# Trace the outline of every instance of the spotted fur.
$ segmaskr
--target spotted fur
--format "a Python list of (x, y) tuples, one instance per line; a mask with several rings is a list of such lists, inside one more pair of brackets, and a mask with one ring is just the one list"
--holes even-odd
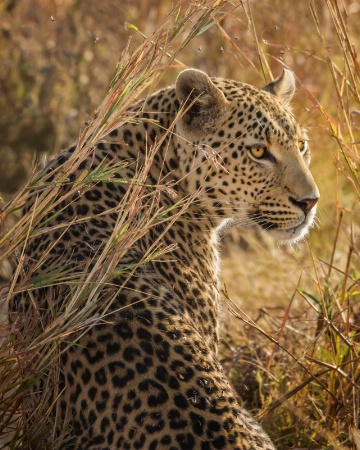
[[(81, 450), (145, 449), (172, 450), (210, 449), (267, 450), (275, 448), (259, 424), (239, 406), (235, 394), (218, 361), (220, 288), (217, 231), (226, 221), (232, 220), (267, 231), (280, 241), (294, 241), (304, 236), (314, 219), (318, 190), (308, 169), (309, 157), (305, 134), (289, 110), (288, 104), (294, 90), (294, 76), (288, 71), (261, 91), (246, 84), (219, 78), (211, 79), (202, 72), (190, 68), (180, 74), (175, 86), (163, 89), (133, 107), (133, 114), (138, 119), (113, 131), (71, 175), (70, 182), (74, 183), (87, 170), (96, 168), (103, 160), (130, 162), (116, 174), (117, 178), (133, 178), (149, 147), (163, 139), (148, 176), (148, 183), (172, 182), (177, 196), (173, 197), (165, 190), (161, 192), (160, 206), (170, 209), (181, 198), (197, 193), (186, 212), (167, 231), (161, 222), (139, 240), (136, 247), (129, 250), (123, 263), (137, 265), (156, 238), (167, 246), (175, 244), (173, 251), (162, 261), (153, 261), (141, 266), (111, 303), (107, 320), (91, 328), (60, 357), (62, 395), (57, 402), (57, 427), (69, 434), (62, 448)], [(56, 207), (57, 213), (45, 226), (66, 221), (73, 224), (65, 231), (56, 230), (30, 240), (26, 252), (29, 264), (38, 261), (53, 246), (38, 270), (39, 274), (58, 267), (82, 269), (107, 243), (117, 220), (117, 213), (106, 210), (116, 207), (126, 193), (127, 184), (100, 181), (80, 196), (76, 195)], [(63, 306), (64, 291), (38, 293), (38, 310), (45, 317), (51, 301), (54, 310)], [(20, 315), (30, 313), (33, 303), (25, 296), (16, 298), (13, 308)], [(60, 155), (49, 167), (49, 173), (74, 153), (73, 147)], [(114, 287), (123, 285), (125, 276), (118, 275), (112, 280)], [(166, 135), (178, 115), (174, 128)]]

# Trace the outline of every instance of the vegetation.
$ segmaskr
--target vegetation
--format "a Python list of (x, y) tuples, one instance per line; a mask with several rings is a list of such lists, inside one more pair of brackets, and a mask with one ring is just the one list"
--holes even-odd
[[(226, 299), (222, 361), (245, 406), (261, 419), (279, 449), (304, 448), (360, 449), (360, 367), (359, 363), (360, 321), (360, 181), (359, 166), (360, 68), (355, 41), (360, 7), (356, 0), (330, 0), (239, 2), (208, 0), (181, 2), (172, 9), (166, 1), (96, 1), (64, 0), (19, 2), (1, 0), (0, 5), (0, 29), (5, 45), (0, 47), (0, 129), (2, 138), (0, 150), (0, 190), (3, 194), (1, 208), (0, 262), (4, 283), (0, 291), (3, 322), (0, 326), (0, 448), (28, 448), (28, 438), (35, 447), (46, 431), (47, 421), (30, 436), (24, 436), (21, 416), (23, 399), (29, 397), (33, 385), (42, 377), (45, 387), (35, 408), (44, 408), (42, 401), (54, 386), (55, 373), (49, 369), (58, 356), (60, 342), (70, 342), (73, 332), (86, 328), (103, 319), (96, 306), (125, 248), (130, 246), (163, 215), (155, 206), (159, 189), (172, 189), (161, 185), (149, 190), (144, 184), (147, 167), (141, 168), (128, 196), (118, 208), (120, 219), (111, 241), (93, 269), (76, 281), (65, 270), (45, 279), (20, 278), (24, 247), (28, 236), (48, 232), (39, 226), (53, 206), (60, 184), (67, 183), (70, 173), (109, 130), (128, 120), (126, 109), (134, 100), (174, 80), (180, 67), (193, 66), (215, 75), (230, 77), (262, 87), (287, 66), (296, 73), (298, 90), (293, 103), (294, 113), (308, 130), (313, 157), (312, 171), (321, 191), (317, 227), (311, 230), (309, 239), (293, 248), (282, 248), (251, 230), (227, 230), (224, 237), (223, 266), (224, 295)], [(10, 298), (17, 293), (53, 284), (65, 284), (72, 287), (70, 307), (56, 316), (40, 334), (22, 333), (22, 324), (7, 325), (6, 309)], [(71, 165), (61, 167), (54, 181), (48, 182), (44, 171), (22, 188), (31, 175), (43, 167), (43, 159), (74, 141), (78, 144)], [(103, 166), (98, 173), (91, 173), (72, 189), (85, 190), (102, 178), (111, 179), (116, 167)], [(38, 186), (43, 192), (34, 207), (23, 219), (20, 212), (30, 186)], [(158, 258), (169, 249), (149, 249), (148, 258)], [(34, 317), (28, 329), (36, 328), (39, 319)], [(116, 71), (108, 89), (108, 81), (118, 59)], [(9, 275), (9, 266), (15, 267), (14, 276)], [(148, 153), (150, 165), (155, 148)], [(179, 213), (187, 206), (179, 204)]]

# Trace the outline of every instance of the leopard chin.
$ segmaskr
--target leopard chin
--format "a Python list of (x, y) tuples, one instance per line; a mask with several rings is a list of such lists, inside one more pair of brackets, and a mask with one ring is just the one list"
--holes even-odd
[(305, 238), (308, 233), (314, 222), (316, 211), (314, 210), (304, 218), (304, 219), (300, 224), (293, 227), (282, 229), (277, 226), (267, 228), (265, 231), (280, 244), (292, 244), (300, 241)]

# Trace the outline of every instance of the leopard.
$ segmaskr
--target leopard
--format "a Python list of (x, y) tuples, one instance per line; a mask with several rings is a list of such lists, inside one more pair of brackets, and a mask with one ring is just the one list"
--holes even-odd
[[(219, 235), (222, 228), (230, 224), (253, 228), (283, 244), (297, 242), (305, 236), (314, 223), (320, 193), (309, 168), (310, 152), (306, 131), (295, 118), (291, 105), (296, 86), (294, 72), (284, 68), (279, 77), (261, 89), (242, 82), (211, 76), (193, 67), (180, 72), (174, 85), (164, 88), (133, 104), (129, 109), (132, 119), (114, 128), (70, 174), (67, 184), (74, 184), (108, 160), (117, 167), (114, 180), (95, 180), (84, 193), (75, 195), (57, 204), (44, 222), (49, 232), (30, 236), (25, 251), (26, 265), (37, 264), (36, 274), (43, 274), (53, 268), (68, 267), (88, 269), (108, 243), (119, 218), (115, 208), (126, 196), (131, 184), (122, 181), (135, 179), (138, 168), (144, 166), (150, 148), (158, 145), (145, 179), (148, 186), (170, 183), (172, 189), (159, 189), (158, 207), (174, 220), (167, 222), (159, 221), (145, 232), (125, 254), (119, 264), (136, 267), (130, 276), (119, 269), (111, 282), (117, 288), (110, 303), (103, 297), (107, 310), (106, 319), (80, 330), (75, 343), (62, 351), (59, 361), (60, 394), (55, 397), (53, 418), (59, 433), (67, 430), (60, 448), (82, 450), (147, 449), (190, 450), (230, 449), (243, 450), (275, 450), (275, 445), (263, 428), (241, 404), (219, 361), (221, 309), (225, 301), (220, 276)], [(51, 301), (51, 310), (65, 308), (65, 290), (32, 290), (32, 301), (24, 294), (15, 298), (11, 310), (19, 317), (29, 315), (35, 307), (39, 316), (45, 318)], [(47, 170), (50, 182), (55, 170), (75, 155), (77, 148), (74, 144), (50, 163)], [(143, 259), (155, 242), (169, 249), (163, 258)], [(24, 210), (30, 211), (38, 193), (34, 187)], [(178, 215), (179, 199), (189, 199), (185, 209)], [(67, 222), (65, 230), (55, 226)]]

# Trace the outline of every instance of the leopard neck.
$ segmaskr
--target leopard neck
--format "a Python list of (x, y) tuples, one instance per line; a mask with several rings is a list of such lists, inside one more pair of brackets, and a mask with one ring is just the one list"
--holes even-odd
[(153, 229), (145, 238), (143, 252), (156, 241), (161, 243), (162, 249), (171, 248), (171, 251), (166, 253), (157, 260), (151, 262), (152, 271), (159, 282), (171, 295), (168, 301), (168, 307), (172, 307), (178, 311), (179, 315), (196, 329), (206, 341), (210, 349), (216, 353), (219, 339), (219, 311), (221, 294), (220, 293), (219, 268), (220, 263), (217, 247), (217, 233), (206, 224), (192, 220), (189, 210), (183, 216), (175, 221), (167, 231), (165, 223)]

